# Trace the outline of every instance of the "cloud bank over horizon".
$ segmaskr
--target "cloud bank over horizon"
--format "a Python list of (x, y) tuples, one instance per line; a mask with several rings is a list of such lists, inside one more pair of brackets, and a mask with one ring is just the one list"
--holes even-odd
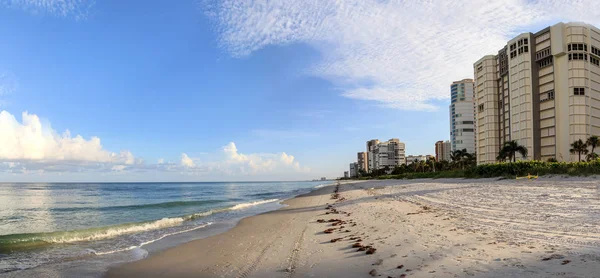
[(510, 38), (521, 32), (538, 31), (526, 29), (538, 24), (551, 24), (558, 21), (583, 21), (593, 24), (598, 22), (600, 3), (596, 1), (569, 1), (543, 0), (535, 1), (513, 0), (497, 2), (483, 1), (388, 1), (366, 0), (328, 1), (315, 0), (297, 1), (202, 0), (202, 4), (206, 15), (214, 21), (220, 40), (220, 45), (233, 57), (244, 57), (271, 45), (305, 44), (317, 50), (322, 56), (320, 61), (307, 70), (309, 74), (324, 78), (342, 89), (342, 96), (359, 100), (366, 100), (381, 106), (406, 110), (432, 111), (438, 109), (433, 102), (449, 98), (450, 82), (473, 77), (472, 64), (484, 55), (496, 53)]
[(240, 152), (234, 142), (230, 142), (204, 160), (192, 157), (185, 153), (181, 153), (179, 161), (171, 162), (161, 158), (154, 164), (146, 163), (143, 159), (136, 157), (129, 151), (111, 152), (102, 146), (100, 138), (94, 136), (88, 139), (80, 135), (72, 136), (69, 129), (60, 134), (52, 128), (50, 124), (41, 120), (37, 115), (23, 112), (21, 122), (7, 111), (0, 111), (0, 172), (16, 174), (75, 173), (95, 172), (100, 173), (110, 173), (170, 172), (183, 175), (204, 176), (215, 174), (232, 177), (241, 176), (279, 175), (296, 173), (301, 174), (310, 172), (309, 168), (301, 166), (295, 157), (284, 152), (276, 153), (244, 154)]

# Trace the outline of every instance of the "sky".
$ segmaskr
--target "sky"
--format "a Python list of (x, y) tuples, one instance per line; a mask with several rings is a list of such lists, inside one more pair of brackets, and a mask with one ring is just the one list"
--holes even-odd
[(433, 154), (435, 141), (449, 139), (448, 108), (451, 82), (473, 77), (473, 63), (483, 56), (496, 53), (511, 38), (523, 32), (534, 32), (560, 21), (576, 21), (599, 25), (600, 4), (594, 1), (459, 1), (309, 0), (300, 1), (270, 0), (93, 1), (89, 0), (0, 0), (0, 181), (206, 181), (301, 180), (341, 176), (369, 140), (397, 138), (406, 143), (407, 155)]

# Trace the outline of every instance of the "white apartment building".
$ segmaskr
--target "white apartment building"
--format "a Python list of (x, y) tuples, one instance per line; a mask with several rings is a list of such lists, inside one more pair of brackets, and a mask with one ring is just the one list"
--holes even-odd
[(385, 168), (387, 166), (390, 170), (397, 166), (405, 163), (405, 144), (401, 142), (397, 138), (393, 138), (387, 141), (381, 142), (376, 139), (371, 140), (367, 142), (367, 148), (368, 150), (367, 155), (368, 159), (369, 171)]
[[(504, 142), (514, 140), (528, 148), (529, 153), (527, 159), (546, 160), (552, 158), (562, 161), (576, 161), (577, 157), (569, 152), (571, 142), (580, 139), (584, 140), (592, 135), (600, 135), (600, 30), (593, 26), (581, 23), (559, 23), (535, 33), (523, 33), (512, 39), (495, 55), (484, 56), (474, 64), (476, 95), (476, 147), (478, 164), (495, 162), (499, 151)], [(516, 159), (526, 159), (519, 156)]]
[(451, 84), (451, 103), (449, 107), (450, 119), (450, 127), (451, 151), (467, 149), (469, 153), (475, 153), (475, 136), (474, 87), (474, 81), (471, 79), (464, 79), (460, 81), (456, 81)]

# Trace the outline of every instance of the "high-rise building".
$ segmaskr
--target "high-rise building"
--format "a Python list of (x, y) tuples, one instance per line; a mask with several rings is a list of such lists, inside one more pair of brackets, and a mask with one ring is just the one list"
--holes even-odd
[(450, 157), (451, 149), (451, 145), (450, 141), (437, 141), (435, 144), (435, 155), (436, 161), (443, 161), (443, 160), (447, 161), (451, 161)]
[[(344, 171), (344, 178), (349, 178), (350, 176), (349, 177), (349, 172), (348, 171)], [(322, 178), (321, 180), (323, 180)]]
[(387, 166), (389, 169), (393, 169), (394, 167), (405, 163), (405, 144), (401, 142), (397, 138), (393, 138), (389, 140), (384, 142), (379, 142), (374, 149), (374, 169), (382, 169)]
[(354, 162), (349, 164), (349, 173), (350, 177), (357, 177), (358, 175), (358, 163), (356, 162)]
[(470, 154), (475, 152), (475, 122), (474, 99), (474, 81), (471, 79), (464, 79), (460, 81), (456, 81), (451, 84), (451, 103), (449, 107), (450, 121), (450, 134), (452, 151), (466, 149)]
[(451, 146), (451, 142), (448, 140), (443, 143), (443, 153), (442, 160), (451, 161), (452, 161), (451, 156), (451, 151), (452, 153)]
[[(382, 143), (378, 139), (374, 139), (367, 142), (367, 150), (366, 154), (368, 161), (367, 163), (369, 172), (374, 170), (383, 169), (387, 166), (389, 169), (393, 169), (394, 167), (405, 163), (405, 144), (401, 142), (396, 137)], [(360, 162), (361, 153), (358, 153)], [(360, 163), (358, 163), (358, 167), (360, 167)]]
[(368, 172), (368, 163), (367, 152), (358, 152), (357, 155), (358, 171), (363, 171)]
[(591, 135), (600, 135), (600, 30), (593, 26), (581, 23), (559, 23), (534, 33), (523, 33), (512, 39), (495, 55), (484, 56), (474, 64), (476, 95), (476, 129), (477, 133), (476, 148), (478, 164), (495, 162), (501, 146), (507, 141), (514, 140), (528, 149), (528, 157), (524, 158), (517, 154), (517, 159), (527, 159), (546, 160), (552, 158), (562, 161), (573, 161), (578, 158), (569, 152), (571, 142), (580, 139), (584, 140)]
[(379, 143), (379, 139), (374, 139), (367, 141), (366, 145), (367, 149), (367, 168), (368, 166), (367, 172), (370, 172), (377, 168), (375, 168), (374, 150)]

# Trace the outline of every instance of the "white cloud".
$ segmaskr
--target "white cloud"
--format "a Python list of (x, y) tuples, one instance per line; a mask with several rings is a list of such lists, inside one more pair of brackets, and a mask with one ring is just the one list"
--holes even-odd
[(182, 153), (181, 158), (181, 165), (185, 167), (192, 168), (190, 167), (195, 167), (196, 165), (192, 159), (185, 153)]
[(68, 130), (61, 134), (59, 134), (48, 125), (43, 125), (38, 116), (34, 114), (30, 114), (26, 112), (22, 112), (22, 122), (19, 122), (13, 115), (6, 111), (0, 111), (0, 159), (5, 160), (66, 161), (95, 162), (106, 163), (117, 163), (129, 165), (136, 163), (134, 156), (128, 151), (123, 151), (116, 153), (105, 150), (102, 146), (99, 137), (93, 137), (86, 139), (79, 135), (73, 137)]
[(296, 1), (278, 0), (267, 1), (235, 0), (203, 0), (206, 14), (216, 22), (221, 44), (233, 57), (245, 56), (270, 45), (283, 45), (293, 43), (306, 43), (321, 53), (322, 60), (310, 68), (309, 72), (332, 81), (343, 90), (343, 96), (355, 99), (373, 101), (388, 107), (410, 110), (433, 110), (437, 108), (431, 101), (449, 98), (449, 86), (452, 81), (473, 77), (472, 64), (484, 55), (497, 53), (509, 38), (523, 31), (534, 32), (541, 27), (560, 21), (583, 21), (593, 24), (600, 23), (600, 2), (587, 0), (573, 1), (542, 0), (536, 1), (515, 0), (501, 1), (396, 1), (362, 0), (331, 1), (315, 0)]
[(70, 173), (84, 173), (89, 172), (123, 174), (146, 172), (187, 174), (197, 176), (202, 175), (251, 176), (263, 176), (268, 178), (274, 175), (281, 177), (296, 173), (305, 173), (311, 170), (306, 167), (301, 167), (295, 157), (285, 152), (277, 153), (241, 153), (233, 141), (212, 153), (194, 153), (208, 158), (201, 159), (191, 157), (186, 153), (181, 154), (179, 163), (166, 162), (163, 158), (158, 159), (157, 164), (147, 164), (141, 159), (135, 157), (130, 151), (112, 152), (103, 148), (99, 137), (84, 138), (80, 135), (72, 136), (68, 130), (61, 134), (57, 132), (47, 123), (34, 114), (23, 112), (21, 121), (17, 120), (13, 115), (6, 111), (0, 111), (0, 172), (19, 174)]
[(4, 7), (24, 10), (36, 14), (46, 13), (51, 15), (64, 17), (68, 16), (72, 16), (77, 19), (82, 19), (86, 17), (89, 10), (96, 2), (93, 0), (0, 0), (0, 7)]
[(244, 154), (239, 152), (234, 142), (231, 142), (222, 148), (223, 152), (225, 155), (225, 164), (223, 165), (228, 172), (235, 171), (249, 174), (253, 174), (274, 172), (283, 173), (292, 171), (293, 172), (308, 172), (311, 170), (306, 167), (301, 167), (299, 163), (295, 160), (294, 156), (286, 154), (285, 152), (279, 153)]

